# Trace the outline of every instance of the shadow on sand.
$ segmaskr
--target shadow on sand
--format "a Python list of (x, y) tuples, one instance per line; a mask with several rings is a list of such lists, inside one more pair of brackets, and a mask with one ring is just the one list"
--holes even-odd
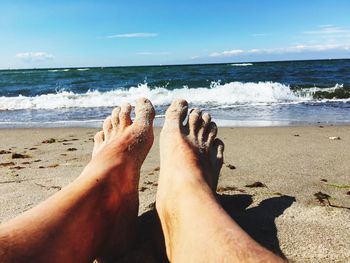
[(253, 201), (251, 195), (245, 194), (239, 195), (221, 195), (219, 198), (224, 208), (235, 221), (255, 240), (263, 246), (284, 258), (285, 257), (280, 248), (275, 221), (276, 218), (283, 214), (283, 212), (295, 202), (295, 198), (290, 196), (281, 196), (269, 198), (264, 200), (257, 206), (249, 208)]
[[(264, 199), (258, 206), (248, 208), (253, 202), (252, 195), (245, 194), (231, 195), (217, 195), (222, 205), (229, 215), (254, 239), (263, 246), (284, 258), (285, 258), (280, 248), (275, 221), (276, 218), (283, 214), (283, 212), (295, 202), (295, 198), (290, 196), (281, 196)], [(136, 262), (140, 260), (144, 262), (167, 262), (163, 237), (158, 216), (154, 208), (139, 217), (139, 238), (132, 257), (127, 257), (127, 262)], [(125, 262), (123, 260), (117, 262)]]

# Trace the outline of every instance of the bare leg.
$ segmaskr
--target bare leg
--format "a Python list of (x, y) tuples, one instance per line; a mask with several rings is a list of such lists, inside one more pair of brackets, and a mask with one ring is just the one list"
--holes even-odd
[(96, 133), (93, 158), (76, 180), (66, 187), (39, 205), (14, 219), (0, 226), (0, 262), (91, 262), (97, 257), (103, 259), (110, 259), (122, 253), (132, 240), (138, 212), (138, 185), (140, 168), (153, 142), (153, 135), (152, 124), (154, 116), (154, 110), (152, 105), (147, 99), (141, 99), (136, 105), (136, 118), (133, 124), (130, 118), (131, 106), (127, 104), (119, 108), (114, 109), (112, 116), (107, 118), (104, 123), (103, 132)]
[(215, 123), (211, 122), (209, 114), (203, 114), (198, 110), (194, 110), (190, 113), (188, 122), (184, 127), (183, 123), (187, 113), (187, 101), (174, 101), (167, 111), (165, 124), (161, 133), (160, 146), (161, 165), (156, 204), (165, 239), (167, 255), (171, 262), (284, 262), (280, 258), (263, 248), (241, 229), (221, 207), (214, 194), (216, 189), (219, 174), (223, 161), (223, 143), (215, 138), (217, 131)]

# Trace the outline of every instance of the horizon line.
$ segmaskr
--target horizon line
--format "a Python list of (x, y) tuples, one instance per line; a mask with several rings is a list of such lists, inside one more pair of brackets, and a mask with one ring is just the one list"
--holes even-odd
[(124, 68), (131, 67), (154, 67), (177, 66), (185, 66), (204, 65), (202, 66), (209, 65), (219, 65), (237, 63), (237, 64), (246, 63), (267, 63), (290, 62), (295, 62), (312, 61), (316, 61), (339, 60), (350, 60), (350, 56), (346, 58), (332, 58), (324, 59), (326, 58), (311, 59), (281, 60), (277, 60), (255, 61), (243, 61), (239, 62), (235, 61), (227, 62), (223, 62), (201, 63), (194, 63), (172, 64), (154, 64), (128, 65), (100, 66), (85, 66), (63, 67), (65, 66), (59, 67), (45, 67), (23, 68), (0, 68), (0, 71), (15, 70), (34, 70), (57, 69), (68, 69), (91, 68), (117, 68), (117, 67), (121, 68), (126, 67)]

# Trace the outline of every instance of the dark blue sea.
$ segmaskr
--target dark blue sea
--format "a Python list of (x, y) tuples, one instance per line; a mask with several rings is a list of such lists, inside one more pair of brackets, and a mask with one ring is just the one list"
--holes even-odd
[(113, 107), (124, 102), (134, 103), (138, 97), (148, 97), (156, 108), (157, 115), (156, 124), (161, 125), (167, 107), (173, 99), (184, 98), (190, 103), (190, 107), (198, 107), (210, 112), (220, 126), (256, 126), (326, 124), (350, 124), (350, 60), (315, 60), (309, 61), (269, 62), (196, 65), (121, 67), (112, 67), (6, 70), (0, 70), (0, 127), (48, 127), (69, 126), (98, 127)]

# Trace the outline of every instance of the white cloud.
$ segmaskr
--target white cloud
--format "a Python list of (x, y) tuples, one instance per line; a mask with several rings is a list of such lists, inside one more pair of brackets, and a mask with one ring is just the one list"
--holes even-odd
[(239, 55), (245, 52), (244, 50), (239, 49), (235, 49), (233, 50), (226, 51), (220, 52), (214, 52), (209, 55), (212, 57), (229, 57)]
[(304, 31), (302, 35), (307, 38), (311, 38), (311, 41), (322, 43), (346, 43), (350, 42), (350, 28), (342, 27), (331, 25), (320, 25), (317, 30), (309, 31)]
[[(332, 25), (319, 25), (315, 30), (311, 31), (305, 31), (300, 33), (299, 36), (302, 39), (301, 44), (296, 44), (289, 46), (285, 47), (271, 48), (263, 48), (245, 49), (247, 50), (240, 49), (236, 49), (218, 52), (214, 52), (208, 55), (211, 57), (233, 57), (243, 55), (249, 55), (256, 54), (254, 55), (269, 54), (283, 54), (292, 53), (313, 52), (338, 51), (350, 51), (350, 28), (341, 27)], [(261, 33), (251, 35), (257, 37), (264, 36), (267, 34)]]
[(106, 38), (143, 38), (156, 37), (159, 35), (156, 33), (129, 33), (125, 34), (119, 34), (106, 36)]
[(200, 56), (196, 56), (198, 55), (190, 57), (191, 60), (194, 60), (200, 58)]
[(211, 53), (209, 56), (214, 57), (230, 57), (247, 54), (282, 54), (289, 53), (312, 52), (317, 52), (332, 51), (341, 50), (346, 51), (350, 51), (350, 44), (320, 44), (318, 45), (297, 45), (288, 47), (276, 48), (261, 49), (239, 50), (235, 50)]
[(140, 55), (167, 55), (172, 53), (169, 52), (138, 52), (135, 54)]
[(151, 55), (154, 53), (150, 52), (138, 52), (135, 54), (140, 55)]
[(53, 55), (46, 52), (25, 52), (21, 53), (17, 53), (15, 56), (15, 57), (25, 61), (42, 61), (54, 59), (54, 57)]
[(268, 34), (262, 33), (255, 33), (257, 34), (252, 34), (253, 37), (263, 37), (267, 35)]
[(344, 34), (350, 34), (350, 29), (342, 27), (340, 27), (332, 25), (320, 25), (319, 28), (321, 29), (310, 31), (304, 31), (303, 34), (312, 35), (339, 35), (340, 33), (340, 36)]

